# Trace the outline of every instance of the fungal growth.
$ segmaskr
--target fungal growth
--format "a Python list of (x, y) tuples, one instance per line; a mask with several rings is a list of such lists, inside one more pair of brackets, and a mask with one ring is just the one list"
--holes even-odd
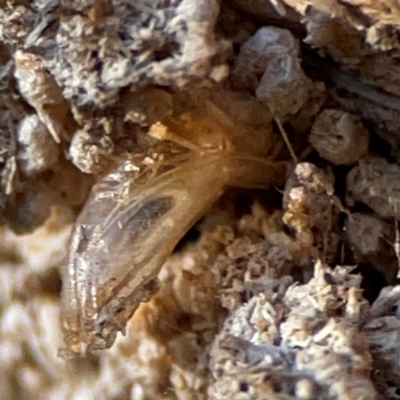
[[(152, 136), (145, 135), (146, 145), (131, 154), (125, 154), (114, 160), (114, 164), (96, 183), (77, 221), (72, 235), (68, 265), (63, 276), (62, 323), (66, 348), (59, 353), (67, 358), (109, 348), (114, 342), (118, 331), (124, 332), (125, 325), (141, 303), (149, 300), (159, 287), (157, 274), (179, 241), (191, 227), (221, 195), (227, 186), (266, 188), (283, 181), (286, 167), (285, 163), (275, 162), (267, 158), (271, 119), (259, 132), (258, 138), (253, 136), (254, 144), (236, 131), (251, 128), (250, 122), (245, 120), (237, 123), (235, 132), (233, 118), (216, 104), (206, 100), (207, 107), (165, 118), (150, 129)], [(257, 102), (252, 103), (244, 99), (248, 107), (247, 113), (251, 116), (251, 107), (259, 107)], [(266, 146), (256, 146), (257, 141)]]

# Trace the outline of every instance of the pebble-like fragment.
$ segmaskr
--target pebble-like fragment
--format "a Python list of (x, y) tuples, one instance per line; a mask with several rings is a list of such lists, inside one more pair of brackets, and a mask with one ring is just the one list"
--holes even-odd
[(46, 184), (57, 194), (57, 197), (61, 198), (63, 203), (70, 206), (81, 206), (87, 198), (89, 192), (94, 182), (93, 176), (81, 173), (72, 163), (62, 159), (51, 168), (52, 174)]
[(256, 97), (262, 102), (268, 106), (275, 116), (281, 120), (285, 120), (290, 115), (296, 114), (306, 103), (312, 91), (313, 85), (312, 81), (306, 76), (301, 67), (301, 63), (299, 57), (288, 54), (281, 54), (271, 58), (263, 75), (256, 91)]
[(347, 203), (351, 206), (358, 202), (364, 203), (377, 213), (380, 217), (400, 219), (400, 166), (388, 163), (384, 158), (373, 158), (371, 159), (362, 161), (350, 171), (347, 177)]
[(351, 164), (357, 161), (367, 153), (369, 141), (369, 133), (363, 125), (360, 119), (356, 116), (342, 110), (330, 109), (326, 109), (319, 114), (314, 123), (311, 129), (309, 140), (314, 147), (322, 157), (336, 165), (347, 164)]
[(299, 56), (299, 42), (288, 30), (272, 27), (263, 27), (243, 45), (232, 73), (232, 83), (235, 88), (249, 90), (256, 93), (256, 97), (270, 109), (277, 118), (284, 120), (290, 115), (296, 114), (306, 103), (313, 89), (312, 81), (305, 75), (301, 67)]
[(309, 94), (307, 102), (303, 106), (300, 111), (289, 119), (290, 126), (293, 131), (299, 134), (305, 133), (309, 131), (316, 116), (321, 110), (325, 103), (327, 99), (327, 92), (325, 84), (322, 82), (315, 82), (314, 80), (312, 89)]
[(370, 255), (378, 252), (381, 245), (381, 241), (385, 234), (388, 236), (389, 229), (386, 222), (373, 215), (369, 215), (360, 213), (353, 213), (348, 219), (346, 226), (346, 230), (347, 236), (352, 245), (357, 252), (362, 255)]
[(365, 262), (371, 265), (377, 270), (383, 273), (388, 283), (392, 282), (396, 275), (398, 270), (398, 260), (395, 253), (395, 224), (393, 220), (391, 221), (384, 220), (373, 214), (372, 215), (360, 213), (353, 213), (348, 216), (345, 228), (345, 237), (353, 253), (356, 262), (359, 263)]
[(11, 229), (18, 234), (22, 234), (31, 232), (36, 228), (42, 225), (51, 214), (51, 208), (54, 202), (54, 195), (48, 187), (37, 183), (30, 183), (23, 186), (23, 192), (17, 193), (15, 204), (10, 205), (6, 210), (6, 219)]
[(248, 39), (242, 46), (231, 75), (233, 85), (237, 88), (255, 91), (261, 78), (265, 71), (270, 60), (275, 57), (282, 54), (287, 54), (296, 58), (299, 53), (299, 41), (294, 37), (290, 31), (270, 26), (272, 27), (264, 27), (258, 30), (255, 35)]
[(17, 134), (18, 145), (19, 145), (17, 156), (20, 171), (29, 176), (42, 172), (52, 166), (57, 161), (59, 154), (59, 148), (49, 133), (46, 127), (42, 122), (37, 115), (31, 115), (26, 117), (21, 122)]

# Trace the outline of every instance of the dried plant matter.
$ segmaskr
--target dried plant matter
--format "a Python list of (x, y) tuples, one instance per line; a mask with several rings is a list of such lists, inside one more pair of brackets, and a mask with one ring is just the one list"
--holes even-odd
[(331, 260), (335, 256), (339, 242), (338, 227), (338, 209), (334, 206), (335, 200), (332, 177), (325, 173), (314, 165), (310, 163), (299, 163), (289, 178), (286, 183), (283, 201), (284, 210), (283, 221), (294, 231), (297, 250), (296, 258), (299, 260), (304, 257), (308, 260), (309, 258), (314, 259), (321, 257)]

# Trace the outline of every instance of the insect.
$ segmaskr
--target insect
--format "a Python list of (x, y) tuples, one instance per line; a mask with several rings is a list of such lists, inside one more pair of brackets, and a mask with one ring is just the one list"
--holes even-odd
[(287, 164), (274, 162), (248, 153), (241, 153), (231, 148), (227, 150), (220, 147), (188, 149), (167, 140), (157, 140), (143, 154), (127, 155), (119, 159), (111, 170), (98, 180), (78, 218), (72, 234), (68, 263), (63, 276), (62, 313), (62, 326), (66, 348), (59, 351), (61, 356), (67, 358), (109, 348), (114, 343), (117, 333), (124, 330), (127, 323), (141, 302), (149, 300), (160, 286), (156, 275), (179, 241), (190, 228), (221, 195), (227, 186), (265, 188), (283, 180)]

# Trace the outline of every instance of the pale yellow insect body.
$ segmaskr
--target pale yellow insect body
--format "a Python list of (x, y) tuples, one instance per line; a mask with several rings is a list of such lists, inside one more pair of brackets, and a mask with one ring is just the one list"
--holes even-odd
[(119, 160), (114, 168), (96, 183), (76, 223), (72, 236), (68, 264), (63, 277), (62, 322), (66, 349), (61, 350), (61, 356), (68, 357), (109, 348), (114, 342), (118, 331), (123, 331), (127, 323), (141, 302), (149, 300), (158, 287), (157, 274), (179, 241), (188, 230), (221, 195), (227, 186), (253, 187), (264, 188), (282, 180), (286, 166), (251, 155), (217, 149), (209, 149), (202, 151), (186, 151), (173, 158), (170, 151), (164, 155), (157, 145), (158, 160), (165, 160), (152, 168), (143, 164), (146, 157), (127, 155)]

